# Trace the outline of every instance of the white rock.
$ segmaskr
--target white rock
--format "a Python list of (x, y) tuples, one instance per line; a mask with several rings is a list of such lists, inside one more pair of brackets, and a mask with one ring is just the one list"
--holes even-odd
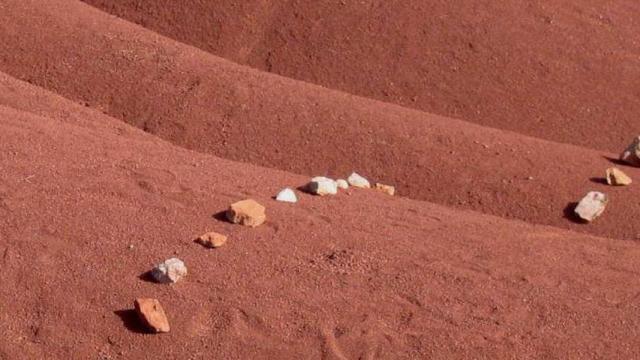
[(286, 188), (282, 190), (277, 194), (276, 199), (278, 201), (292, 203), (296, 203), (297, 201), (297, 197), (295, 193), (292, 189), (288, 188)]
[(620, 156), (620, 160), (621, 160), (631, 165), (640, 167), (640, 135), (633, 140), (633, 141), (623, 152)]
[(337, 194), (337, 183), (333, 180), (329, 178), (323, 177), (313, 177), (307, 187), (307, 189), (310, 193), (322, 196), (329, 195), (333, 195)]
[(347, 180), (350, 185), (355, 187), (364, 188), (370, 188), (371, 186), (368, 180), (356, 173), (354, 171), (348, 178)]
[(156, 266), (152, 271), (152, 276), (157, 282), (162, 283), (175, 283), (187, 275), (187, 269), (184, 263), (180, 260), (176, 258), (171, 258)]
[(337, 187), (341, 189), (345, 190), (349, 188), (349, 185), (347, 181), (343, 179), (339, 179), (337, 180), (336, 181)]
[(594, 220), (603, 213), (607, 204), (608, 200), (607, 195), (600, 192), (591, 191), (580, 201), (574, 211), (580, 218), (588, 222), (590, 222)]

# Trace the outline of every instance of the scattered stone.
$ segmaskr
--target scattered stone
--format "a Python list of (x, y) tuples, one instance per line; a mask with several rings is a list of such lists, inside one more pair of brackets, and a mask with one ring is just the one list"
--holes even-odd
[(320, 176), (320, 177), (313, 177), (306, 187), (310, 193), (322, 196), (329, 195), (333, 195), (337, 194), (337, 182), (329, 178)]
[(608, 201), (608, 196), (600, 192), (591, 191), (579, 202), (574, 211), (580, 218), (588, 222), (590, 222), (594, 220), (603, 213)]
[(152, 270), (151, 275), (157, 282), (162, 283), (175, 283), (182, 279), (183, 277), (187, 275), (187, 269), (184, 263), (180, 260), (176, 258), (171, 258), (158, 265)]
[(626, 174), (619, 169), (614, 167), (606, 169), (606, 179), (608, 184), (614, 186), (624, 186), (632, 184), (632, 179)]
[(226, 216), (229, 221), (233, 223), (251, 227), (256, 227), (264, 223), (266, 219), (265, 207), (252, 199), (246, 199), (232, 204), (226, 213)]
[(345, 190), (349, 188), (349, 185), (347, 181), (343, 179), (339, 179), (337, 180), (336, 181), (337, 187), (341, 189)]
[(205, 234), (200, 236), (196, 241), (198, 243), (208, 248), (218, 248), (224, 245), (228, 239), (225, 235), (214, 232), (209, 232)]
[(158, 333), (166, 333), (170, 331), (170, 328), (168, 320), (163, 308), (157, 299), (143, 298), (139, 298), (134, 301), (135, 309), (142, 323), (151, 331)]
[(394, 196), (395, 194), (395, 187), (392, 186), (379, 183), (376, 183), (375, 185), (375, 189), (385, 193), (389, 195)]
[(292, 189), (288, 188), (285, 188), (278, 193), (276, 197), (276, 200), (281, 202), (296, 203), (297, 201), (297, 197), (295, 193)]
[(350, 185), (355, 187), (364, 188), (369, 188), (371, 187), (369, 181), (360, 175), (354, 172), (348, 177), (347, 181)]
[(623, 152), (620, 156), (620, 160), (627, 163), (631, 165), (640, 167), (640, 135), (633, 140), (633, 141)]

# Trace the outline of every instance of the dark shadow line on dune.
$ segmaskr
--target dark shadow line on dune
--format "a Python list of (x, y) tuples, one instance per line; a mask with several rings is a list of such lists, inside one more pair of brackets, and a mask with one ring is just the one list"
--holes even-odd
[(606, 178), (600, 177), (591, 177), (589, 180), (592, 182), (597, 184), (608, 185)]
[(617, 158), (613, 158), (608, 156), (603, 156), (603, 158), (614, 164), (622, 166), (630, 166), (630, 165), (623, 161)]

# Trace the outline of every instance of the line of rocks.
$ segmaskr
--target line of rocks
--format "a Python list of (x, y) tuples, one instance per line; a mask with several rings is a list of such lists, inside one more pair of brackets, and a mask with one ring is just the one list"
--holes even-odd
[[(169, 320), (159, 300), (151, 298), (136, 298), (133, 304), (142, 324), (152, 333), (165, 333), (170, 331)], [(226, 219), (232, 223), (254, 228), (266, 222), (266, 208), (253, 199), (246, 199), (231, 204), (225, 213)], [(354, 172), (346, 180), (342, 179), (335, 180), (325, 177), (314, 177), (305, 187), (306, 191), (319, 196), (334, 195), (338, 194), (338, 189), (345, 190), (353, 187), (367, 189), (371, 188), (370, 182), (362, 176)], [(182, 280), (188, 273), (187, 267), (182, 260), (172, 257), (155, 266), (150, 272), (151, 278), (156, 282), (162, 284), (173, 284)], [(228, 240), (228, 236), (215, 232), (208, 232), (196, 238), (195, 242), (207, 248), (218, 248), (226, 244)], [(290, 188), (284, 188), (275, 197), (275, 201), (294, 203), (298, 201), (295, 191)], [(376, 183), (373, 188), (389, 195), (395, 195), (395, 187), (388, 185)]]
[[(594, 191), (590, 191), (582, 198), (574, 209), (574, 213), (583, 221), (588, 222), (592, 222), (604, 212), (609, 201), (608, 196), (602, 192)], [(633, 166), (640, 167), (640, 136), (637, 136), (632, 142), (620, 155), (619, 160), (626, 164)], [(606, 168), (605, 177), (606, 183), (611, 186), (629, 186), (632, 182), (632, 178), (617, 167)]]

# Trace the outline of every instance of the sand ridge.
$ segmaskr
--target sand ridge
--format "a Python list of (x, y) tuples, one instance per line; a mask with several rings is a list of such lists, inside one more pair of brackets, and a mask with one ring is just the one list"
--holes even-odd
[[(308, 175), (344, 176), (356, 169), (370, 177), (386, 183), (397, 184), (400, 195), (505, 217), (625, 239), (636, 239), (640, 232), (639, 224), (624, 220), (640, 211), (633, 202), (625, 201), (626, 194), (638, 192), (635, 188), (611, 190), (600, 183), (615, 154), (541, 140), (358, 97), (250, 69), (183, 45), (117, 18), (111, 17), (84, 4), (55, 0), (43, 5), (38, 2), (18, 2), (2, 14), (7, 36), (0, 62), (0, 69), (98, 109), (181, 146), (226, 158)], [(587, 228), (564, 217), (574, 202), (592, 189), (608, 191), (612, 198), (611, 215)], [(49, 24), (46, 30), (29, 25), (45, 21)], [(21, 33), (21, 37), (11, 37), (11, 28)], [(73, 23), (67, 21), (68, 13), (78, 20)], [(637, 169), (628, 169), (631, 176), (637, 176)]]
[[(41, 104), (49, 104), (51, 118), (0, 105), (0, 149), (2, 168), (2, 258), (3, 274), (0, 352), (5, 358), (83, 358), (95, 356), (134, 358), (157, 357), (182, 357), (293, 358), (298, 357), (351, 358), (498, 357), (507, 353), (523, 357), (545, 354), (552, 357), (637, 356), (635, 292), (640, 253), (634, 243), (594, 237), (543, 226), (535, 226), (471, 212), (461, 212), (424, 202), (387, 196), (370, 190), (355, 190), (327, 199), (302, 194), (296, 208), (269, 199), (281, 185), (304, 182), (304, 177), (228, 161), (177, 147), (91, 110), (93, 117), (83, 116), (84, 124), (61, 114), (76, 111), (76, 104), (46, 100), (51, 97), (35, 88), (20, 84), (13, 89), (27, 88), (24, 99), (42, 98)], [(132, 313), (132, 298), (147, 295), (160, 298), (172, 323), (172, 332), (160, 336), (142, 335)], [(250, 229), (219, 221), (213, 216), (234, 200), (248, 195), (268, 204), (269, 221), (260, 228)], [(178, 254), (190, 268), (189, 278), (174, 286), (160, 286), (138, 278), (154, 263), (171, 254)], [(230, 234), (229, 244), (217, 251), (206, 251), (192, 241), (193, 237), (210, 228)]]
[(511, 130), (541, 138), (603, 150), (618, 151), (620, 142), (628, 141), (628, 133), (640, 133), (638, 86), (640, 45), (635, 39), (640, 29), (634, 15), (640, 12), (637, 2), (629, 0), (613, 3), (604, 0), (538, 1), (526, 2), (511, 0), (497, 2), (459, 1), (324, 1), (300, 0), (271, 2), (226, 0), (213, 2), (193, 1), (180, 2), (149, 0), (82, 0), (106, 11), (203, 50), (261, 70), (400, 105), (498, 128)]
[[(403, 102), (360, 92), (313, 80), (336, 89), (268, 73), (250, 62), (273, 44), (272, 29), (288, 22), (286, 9), (264, 2), (245, 2), (237, 9), (222, 0), (220, 9), (242, 30), (264, 12), (259, 27), (242, 35), (211, 40), (236, 51), (242, 56), (220, 55), (258, 68), (243, 66), (163, 36), (185, 23), (174, 23), (164, 30), (154, 28), (154, 21), (178, 14), (169, 2), (163, 12), (134, 19), (148, 30), (74, 0), (0, 0), (0, 193), (0, 359), (112, 359), (183, 358), (294, 359), (639, 358), (637, 308), (640, 262), (637, 234), (636, 187), (615, 188), (604, 185), (604, 171), (615, 162), (616, 153), (594, 150), (620, 136), (617, 126), (598, 143), (584, 143), (593, 128), (579, 134), (573, 145), (563, 143), (562, 132), (551, 126), (546, 140), (530, 137), (528, 117), (516, 131), (489, 128), (483, 119), (454, 119), (402, 106)], [(273, 197), (284, 187), (299, 188), (313, 175), (346, 176), (355, 170), (373, 181), (396, 185), (400, 196), (392, 197), (371, 189), (340, 190), (337, 196), (319, 197), (298, 191), (297, 204), (276, 202)], [(168, 317), (172, 331), (161, 335), (146, 334), (132, 309), (134, 298), (158, 298)], [(572, 202), (594, 188), (611, 196), (607, 211), (589, 226), (571, 220)], [(266, 222), (255, 229), (231, 224), (223, 216), (230, 204), (250, 197), (266, 207)], [(189, 269), (187, 277), (172, 285), (153, 284), (145, 275), (152, 266), (172, 257), (180, 257)], [(206, 250), (193, 239), (211, 230), (229, 236), (223, 248)], [(279, 2), (303, 22), (323, 6), (309, 6), (306, 13), (299, 12), (302, 1)], [(588, 17), (582, 4), (548, 19), (565, 25), (566, 16)], [(623, 92), (632, 102), (633, 92), (625, 84), (601, 97), (604, 103)], [(548, 111), (576, 109), (561, 96)], [(506, 112), (523, 115), (512, 106), (517, 94), (504, 98)], [(192, 35), (180, 40), (198, 39), (200, 19), (194, 19)], [(636, 180), (640, 170), (617, 164)], [(369, 8), (384, 15), (391, 3)], [(448, 9), (442, 2), (427, 2), (432, 9)], [(272, 71), (293, 77), (275, 62)], [(295, 62), (297, 49), (283, 46)], [(626, 3), (611, 9), (616, 14), (630, 6)], [(124, 0), (111, 0), (113, 6), (132, 4)], [(375, 92), (381, 89), (372, 83), (362, 86)], [(393, 37), (397, 33), (383, 27), (379, 31)], [(499, 88), (489, 81), (487, 95)], [(578, 97), (589, 100), (591, 88)], [(602, 33), (594, 41), (618, 32)]]

